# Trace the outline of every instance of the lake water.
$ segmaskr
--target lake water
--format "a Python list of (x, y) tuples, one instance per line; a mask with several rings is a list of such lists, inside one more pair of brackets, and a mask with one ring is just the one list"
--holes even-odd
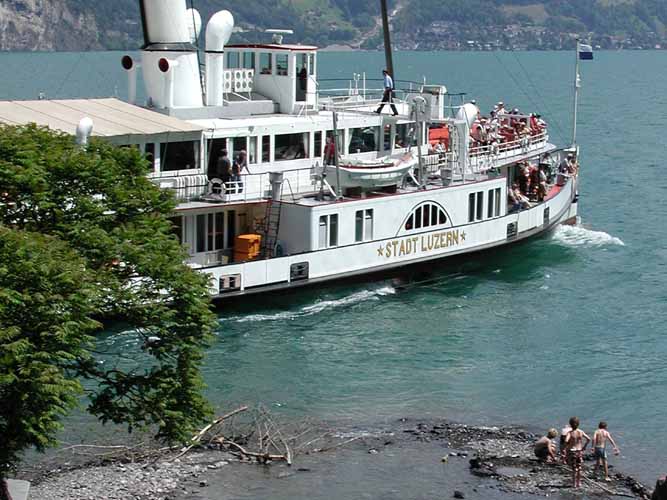
[[(262, 402), (281, 412), (342, 422), (381, 423), (400, 417), (440, 416), (495, 424), (516, 423), (540, 428), (561, 427), (571, 415), (579, 415), (587, 432), (606, 419), (624, 454), (611, 462), (651, 483), (665, 468), (664, 455), (667, 397), (667, 247), (666, 242), (667, 180), (664, 174), (667, 124), (667, 52), (601, 52), (593, 62), (583, 62), (579, 136), (581, 151), (581, 227), (562, 227), (546, 238), (477, 258), (462, 266), (446, 267), (399, 286), (390, 281), (314, 289), (285, 297), (247, 298), (244, 304), (220, 309), (220, 330), (204, 366), (210, 399), (218, 406), (229, 408), (241, 402)], [(562, 145), (569, 139), (574, 55), (567, 53), (399, 53), (395, 63), (399, 79), (444, 82), (451, 92), (465, 91), (487, 111), (497, 99), (527, 111), (539, 110), (551, 125), (552, 138)], [(48, 98), (125, 95), (125, 78), (120, 66), (121, 52), (72, 54), (0, 54), (4, 76), (0, 89), (0, 99), (35, 98), (42, 91)], [(381, 53), (321, 53), (318, 67), (321, 78), (342, 78), (366, 70), (376, 76), (382, 67)], [(111, 348), (121, 350), (137, 341), (130, 333), (111, 333), (102, 340)]]

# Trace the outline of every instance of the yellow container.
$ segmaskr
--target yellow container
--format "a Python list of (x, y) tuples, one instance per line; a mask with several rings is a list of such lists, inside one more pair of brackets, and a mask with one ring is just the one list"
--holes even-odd
[(257, 234), (244, 234), (236, 237), (234, 248), (235, 252), (248, 253), (259, 253), (261, 244), (261, 235)]
[(259, 253), (260, 252), (241, 252), (235, 251), (234, 254), (234, 262), (241, 262), (251, 260), (253, 260), (258, 257)]

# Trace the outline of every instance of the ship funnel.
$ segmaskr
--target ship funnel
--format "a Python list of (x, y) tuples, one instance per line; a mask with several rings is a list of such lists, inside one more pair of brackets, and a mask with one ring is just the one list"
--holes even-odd
[[(201, 19), (197, 11), (186, 9), (186, 0), (140, 0), (145, 43), (142, 53), (142, 65), (144, 80), (149, 101), (157, 108), (190, 108), (199, 107), (203, 105), (197, 50), (193, 43), (196, 39), (196, 34), (201, 27)], [(161, 60), (168, 58), (172, 69), (168, 73), (161, 69)]]
[(234, 17), (228, 10), (223, 10), (214, 14), (209, 21), (206, 28), (206, 104), (210, 106), (223, 106), (224, 45), (229, 41), (234, 27)]
[(198, 40), (201, 33), (202, 20), (199, 12), (195, 8), (191, 8), (186, 10), (186, 22), (191, 43), (196, 45)]

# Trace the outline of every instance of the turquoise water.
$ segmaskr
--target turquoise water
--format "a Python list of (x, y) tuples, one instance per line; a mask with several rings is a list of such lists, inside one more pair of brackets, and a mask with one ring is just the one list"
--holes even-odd
[[(571, 414), (581, 416), (585, 430), (592, 430), (599, 419), (606, 419), (624, 454), (613, 462), (649, 481), (664, 472), (663, 431), (666, 423), (667, 343), (667, 248), (665, 244), (667, 207), (664, 132), (667, 128), (667, 52), (603, 52), (582, 66), (583, 85), (578, 140), (582, 148), (581, 227), (558, 229), (554, 234), (514, 248), (480, 256), (462, 266), (445, 267), (401, 283), (388, 281), (314, 289), (285, 297), (247, 298), (244, 304), (219, 309), (220, 331), (204, 366), (210, 398), (219, 406), (231, 407), (240, 402), (264, 402), (280, 412), (346, 422), (383, 422), (404, 416), (441, 416), (490, 423), (515, 423), (538, 427), (561, 426)], [(395, 60), (399, 79), (444, 81), (452, 92), (467, 91), (485, 110), (499, 99), (525, 110), (539, 109), (550, 122), (552, 135), (558, 141), (569, 137), (574, 56), (563, 53), (398, 53)], [(7, 76), (0, 87), (0, 98), (34, 98), (41, 90), (51, 97), (125, 95), (125, 79), (120, 67), (120, 53), (88, 54), (1, 54), (0, 60)], [(364, 70), (378, 73), (382, 66), (381, 53), (322, 53), (319, 65), (321, 78), (339, 78)], [(103, 340), (110, 348), (119, 350), (134, 341), (131, 333), (115, 333)]]

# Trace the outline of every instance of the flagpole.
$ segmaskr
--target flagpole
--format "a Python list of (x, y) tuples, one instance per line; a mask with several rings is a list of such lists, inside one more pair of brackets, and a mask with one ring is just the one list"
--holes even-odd
[(573, 116), (572, 139), (572, 148), (576, 149), (577, 124), (578, 106), (578, 98), (580, 85), (579, 62), (580, 41), (578, 37), (576, 41), (575, 60), (576, 58), (575, 66), (574, 89), (574, 105)]

